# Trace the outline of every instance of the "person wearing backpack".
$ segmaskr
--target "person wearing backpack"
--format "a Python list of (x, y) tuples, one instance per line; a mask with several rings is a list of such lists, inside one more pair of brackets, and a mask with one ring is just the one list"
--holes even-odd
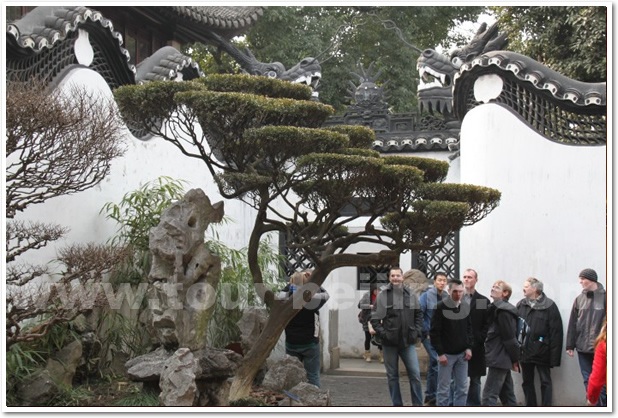
[(485, 345), (486, 362), (488, 369), (485, 383), (482, 394), (482, 406), (496, 406), (499, 398), (503, 406), (517, 406), (517, 401), (515, 396), (511, 370), (519, 372), (519, 363), (520, 349), (516, 337), (516, 333), (518, 316), (516, 308), (508, 302), (512, 292), (511, 286), (503, 281), (496, 281), (492, 287), (490, 295), (493, 301), (489, 308), (489, 323)]
[(524, 393), (526, 406), (537, 406), (537, 399), (534, 381), (534, 374), (536, 368), (541, 384), (541, 396), (542, 406), (552, 406), (552, 384), (550, 368), (560, 366), (563, 343), (563, 324), (559, 309), (553, 300), (547, 297), (543, 291), (543, 283), (538, 279), (531, 277), (524, 281), (523, 289), (524, 297), (516, 305), (519, 316), (525, 320), (529, 327), (524, 344), (521, 348), (522, 389)]

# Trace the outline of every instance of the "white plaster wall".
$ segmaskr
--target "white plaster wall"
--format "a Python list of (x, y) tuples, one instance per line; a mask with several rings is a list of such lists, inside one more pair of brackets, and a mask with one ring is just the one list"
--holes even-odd
[[(491, 187), (502, 191), (501, 204), (485, 219), (473, 226), (463, 229), (460, 236), (461, 271), (469, 267), (476, 269), (479, 275), (478, 290), (488, 296), (493, 281), (504, 280), (512, 285), (514, 290), (511, 302), (515, 305), (522, 297), (523, 280), (532, 275), (544, 282), (546, 294), (556, 302), (561, 312), (565, 334), (573, 301), (581, 291), (577, 276), (583, 268), (591, 267), (597, 271), (601, 283), (606, 287), (606, 146), (568, 146), (549, 141), (532, 130), (506, 109), (492, 103), (475, 108), (466, 115), (461, 129), (461, 182)], [(552, 369), (555, 405), (585, 405), (585, 393), (577, 358), (570, 358), (563, 352), (561, 367)], [(514, 373), (517, 399), (522, 403), (521, 377)]]

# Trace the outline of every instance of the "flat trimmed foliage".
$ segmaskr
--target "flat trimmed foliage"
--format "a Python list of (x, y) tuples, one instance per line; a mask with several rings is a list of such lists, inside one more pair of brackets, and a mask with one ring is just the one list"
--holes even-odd
[(312, 91), (311, 87), (301, 84), (292, 84), (292, 83), (262, 76), (219, 74), (214, 74), (197, 80), (197, 82), (203, 84), (208, 90), (222, 92), (239, 92), (275, 98), (288, 98), (298, 100), (310, 100), (312, 96)]

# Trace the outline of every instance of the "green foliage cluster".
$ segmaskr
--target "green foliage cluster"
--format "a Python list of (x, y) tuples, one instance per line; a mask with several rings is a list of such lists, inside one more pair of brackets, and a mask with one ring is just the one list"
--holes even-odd
[(497, 190), (489, 188), (474, 185), (464, 184), (434, 183), (428, 183), (420, 189), (419, 197), (428, 200), (438, 200), (456, 202), (466, 202), (469, 206), (469, 212), (463, 224), (464, 225), (471, 225), (479, 221), (496, 208), (501, 197), (501, 193)]
[(8, 348), (6, 352), (6, 372), (5, 376), (6, 398), (7, 405), (11, 406), (15, 406), (19, 404), (19, 400), (17, 397), (17, 388), (20, 383), (43, 365), (44, 365), (49, 354), (46, 350), (39, 347), (34, 347), (29, 344), (21, 343), (17, 343)]
[(84, 348), (83, 356), (87, 361), (78, 371), (76, 378), (87, 381), (93, 376), (103, 377), (109, 374), (109, 367), (114, 357), (119, 353), (125, 353), (131, 358), (147, 353), (150, 348), (150, 337), (144, 328), (136, 325), (136, 319), (132, 319), (115, 310), (102, 310), (93, 328), (94, 339), (90, 345)]
[(402, 156), (397, 155), (393, 156), (385, 156), (384, 159), (387, 164), (407, 165), (416, 167), (424, 172), (424, 181), (428, 183), (441, 182), (446, 178), (449, 168), (448, 162), (434, 159), (410, 156)]
[(312, 91), (311, 87), (301, 84), (293, 84), (273, 78), (260, 76), (242, 75), (220, 74), (214, 74), (197, 80), (201, 83), (209, 90), (221, 92), (239, 92), (274, 98), (289, 98), (297, 100), (310, 100), (312, 95)]
[(345, 155), (365, 157), (372, 158), (380, 158), (380, 152), (375, 150), (364, 148), (344, 148), (339, 151), (339, 155)]
[(99, 212), (106, 213), (106, 218), (116, 221), (119, 225), (118, 233), (111, 239), (110, 244), (115, 245), (130, 245), (141, 251), (149, 251), (149, 233), (151, 228), (156, 227), (159, 223), (162, 212), (174, 202), (181, 199), (184, 195), (184, 186), (186, 182), (182, 180), (177, 180), (167, 176), (162, 176), (154, 180), (145, 183), (139, 189), (126, 193), (118, 204), (108, 201)]
[[(137, 125), (156, 123), (160, 121), (169, 119), (176, 108), (176, 104), (174, 100), (176, 93), (184, 91), (191, 91), (203, 88), (201, 84), (190, 81), (181, 83), (160, 81), (153, 81), (142, 85), (127, 85), (114, 91), (116, 101), (124, 119), (129, 123)], [(131, 106), (122, 106), (126, 101), (131, 101)]]
[(141, 389), (135, 386), (130, 389), (128, 394), (127, 394), (121, 398), (114, 401), (112, 406), (143, 407), (155, 407), (160, 406), (160, 403), (158, 395), (155, 391)]
[[(263, 158), (268, 158), (274, 161), (280, 161), (320, 150), (325, 150), (343, 148), (349, 144), (348, 137), (340, 133), (319, 129), (267, 125), (259, 128), (250, 128), (245, 131), (243, 137), (243, 142), (248, 143), (251, 149), (259, 149), (263, 151)], [(228, 144), (222, 144), (222, 148), (227, 148)]]
[(233, 93), (205, 91), (192, 91), (176, 94), (176, 101), (181, 105), (186, 105), (194, 111), (202, 125), (219, 136), (229, 137), (244, 129), (266, 125), (286, 125), (318, 128), (333, 111), (331, 107), (320, 103), (282, 98), (277, 99), (243, 93)]
[(309, 179), (295, 185), (294, 190), (301, 198), (305, 199), (313, 210), (318, 212), (327, 208), (332, 211), (338, 211), (343, 209), (354, 196), (363, 199), (367, 205), (366, 213), (378, 213), (383, 212), (385, 207), (401, 207), (406, 205), (405, 201), (412, 195), (413, 189), (419, 186), (422, 181), (423, 173), (417, 167), (385, 164), (384, 159), (355, 155), (333, 154), (320, 154), (314, 153), (299, 158), (298, 165), (300, 169), (310, 173)]
[[(185, 55), (191, 56), (198, 64), (204, 73), (209, 74), (238, 74), (241, 70), (240, 65), (230, 56), (224, 53), (216, 46), (199, 43), (183, 44), (180, 51)], [(247, 46), (245, 41), (238, 37), (230, 41), (240, 50), (244, 49)]]
[(10, 346), (6, 352), (6, 389), (7, 405), (18, 405), (19, 401), (17, 398), (17, 387), (24, 379), (30, 376), (36, 371), (45, 367), (48, 358), (68, 344), (79, 338), (71, 322), (65, 322), (52, 327), (48, 333), (43, 337), (33, 341), (16, 343)]
[(60, 392), (51, 400), (47, 406), (68, 407), (77, 407), (82, 405), (85, 400), (89, 399), (93, 396), (88, 389), (84, 387), (79, 386), (75, 386), (75, 387), (62, 384), (59, 386)]
[[(217, 348), (223, 348), (231, 343), (240, 341), (240, 331), (237, 324), (241, 318), (244, 310), (248, 307), (265, 307), (252, 284), (250, 267), (247, 262), (248, 256), (247, 247), (240, 250), (229, 248), (220, 241), (218, 233), (213, 230), (214, 236), (206, 244), (210, 251), (216, 254), (221, 258), (222, 270), (216, 297), (215, 308), (208, 325), (207, 337), (208, 345)], [(263, 283), (265, 287), (273, 291), (285, 285), (279, 278), (283, 276), (281, 269), (282, 258), (273, 248), (268, 239), (260, 243), (258, 255), (258, 263), (260, 268), (264, 273)]]
[(608, 8), (604, 6), (496, 6), (490, 8), (497, 16), (501, 31), (509, 34), (509, 49), (530, 57), (575, 80), (589, 82), (602, 82), (607, 80), (607, 18)]
[(370, 148), (372, 144), (375, 139), (375, 133), (374, 131), (363, 126), (353, 125), (337, 125), (326, 127), (325, 129), (347, 135), (349, 138), (349, 148)]
[(412, 210), (404, 213), (392, 212), (384, 216), (381, 220), (382, 226), (405, 243), (409, 247), (430, 247), (443, 244), (443, 240), (451, 231), (458, 230), (465, 221), (469, 211), (469, 207), (467, 203), (447, 201), (417, 201), (412, 203)]
[(104, 205), (100, 212), (106, 214), (106, 218), (116, 221), (119, 225), (117, 234), (110, 239), (110, 245), (127, 246), (132, 250), (129, 257), (113, 271), (110, 280), (111, 284), (129, 283), (135, 285), (145, 280), (150, 269), (151, 261), (151, 256), (149, 248), (149, 233), (151, 228), (155, 227), (159, 224), (161, 213), (175, 201), (181, 199), (184, 195), (184, 180), (176, 180), (166, 176), (162, 176), (154, 180), (146, 183), (136, 190), (126, 193), (119, 203), (109, 202)]

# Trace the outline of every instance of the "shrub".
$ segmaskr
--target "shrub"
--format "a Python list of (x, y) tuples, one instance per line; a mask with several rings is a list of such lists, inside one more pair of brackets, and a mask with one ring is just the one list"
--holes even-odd
[(310, 100), (312, 95), (312, 88), (302, 84), (294, 84), (289, 82), (262, 76), (224, 74), (213, 74), (198, 80), (208, 89), (220, 92), (242, 92), (276, 98), (289, 98), (297, 100)]
[(126, 193), (118, 204), (111, 202), (106, 203), (99, 213), (106, 213), (106, 219), (115, 220), (120, 225), (117, 234), (109, 240), (110, 244), (118, 246), (128, 246), (131, 250), (131, 257), (125, 259), (122, 265), (114, 271), (110, 279), (111, 284), (129, 283), (135, 285), (145, 280), (150, 269), (151, 257), (149, 246), (149, 235), (150, 229), (157, 226), (160, 221), (161, 213), (175, 201), (181, 199), (184, 195), (184, 180), (176, 180), (166, 176), (162, 176), (152, 181), (146, 183), (137, 190)]

